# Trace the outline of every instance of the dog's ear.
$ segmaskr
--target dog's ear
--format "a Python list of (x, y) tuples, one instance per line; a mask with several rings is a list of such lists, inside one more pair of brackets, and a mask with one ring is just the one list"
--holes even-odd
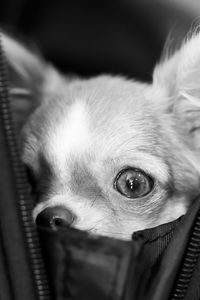
[(186, 41), (178, 51), (170, 58), (165, 60), (155, 68), (153, 79), (153, 85), (161, 87), (167, 92), (167, 96), (169, 100), (171, 113), (172, 111), (175, 116), (181, 123), (190, 140), (191, 145), (197, 150), (200, 150), (200, 34), (197, 34)]
[(52, 85), (47, 83), (50, 81), (57, 80), (57, 73), (54, 68), (47, 64), (44, 60), (39, 54), (29, 50), (29, 49), (14, 39), (4, 34), (2, 36), (2, 43), (6, 58), (7, 62), (8, 69), (9, 91), (11, 99), (11, 104), (15, 121), (18, 128), (21, 129), (28, 116), (41, 102), (44, 97), (44, 95), (47, 91), (47, 85), (51, 91)]

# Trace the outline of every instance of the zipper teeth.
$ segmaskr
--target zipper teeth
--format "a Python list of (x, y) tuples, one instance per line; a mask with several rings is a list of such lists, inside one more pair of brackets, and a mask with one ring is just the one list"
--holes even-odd
[(173, 296), (170, 300), (179, 300), (184, 299), (186, 293), (191, 280), (196, 263), (200, 255), (200, 210), (197, 215), (193, 229), (193, 231), (188, 244), (184, 258), (181, 271), (180, 272), (178, 279), (177, 279), (174, 291)]
[(5, 57), (2, 44), (2, 37), (0, 32), (0, 90), (1, 94), (0, 103), (0, 113), (2, 117), (2, 121), (6, 135), (5, 137), (8, 146), (10, 159), (12, 166), (13, 172), (15, 179), (16, 190), (18, 195), (18, 204), (19, 214), (21, 219), (27, 245), (30, 262), (33, 275), (35, 282), (36, 292), (39, 300), (50, 300), (51, 296), (49, 287), (41, 249), (39, 237), (35, 227), (32, 221), (32, 215), (31, 215), (33, 207), (31, 198), (30, 197), (30, 188), (27, 179), (25, 169), (22, 164), (19, 157), (18, 145), (13, 124), (9, 98), (6, 60)]

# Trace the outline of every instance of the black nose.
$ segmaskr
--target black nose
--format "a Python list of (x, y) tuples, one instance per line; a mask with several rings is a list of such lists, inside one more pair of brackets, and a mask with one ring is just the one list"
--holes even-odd
[(74, 221), (74, 217), (72, 213), (64, 207), (62, 206), (57, 206), (53, 207), (48, 207), (38, 214), (37, 218), (36, 219), (36, 224), (39, 226), (47, 227), (54, 231), (55, 231), (66, 228), (72, 225), (73, 221)]

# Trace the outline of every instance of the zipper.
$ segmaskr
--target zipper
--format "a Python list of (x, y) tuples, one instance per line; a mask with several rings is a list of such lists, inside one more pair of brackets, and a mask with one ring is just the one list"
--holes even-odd
[(27, 175), (24, 167), (20, 160), (17, 138), (13, 125), (8, 86), (7, 65), (3, 45), (3, 40), (0, 32), (0, 109), (1, 125), (3, 128), (4, 138), (6, 146), (6, 154), (10, 161), (12, 174), (15, 182), (14, 182), (16, 193), (16, 199), (18, 199), (17, 207), (21, 225), (21, 230), (23, 234), (25, 242), (24, 246), (26, 249), (33, 280), (33, 285), (36, 297), (37, 300), (48, 300), (52, 299), (43, 257), (39, 236), (35, 226), (32, 220), (32, 216), (33, 202), (30, 196), (30, 186), (27, 179)]
[(181, 267), (175, 283), (171, 300), (182, 300), (184, 299), (191, 281), (195, 267), (200, 256), (200, 210), (199, 210), (196, 217), (188, 243), (183, 259)]

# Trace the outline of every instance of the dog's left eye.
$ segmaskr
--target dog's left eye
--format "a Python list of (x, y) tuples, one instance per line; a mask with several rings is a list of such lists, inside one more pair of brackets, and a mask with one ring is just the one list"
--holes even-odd
[(153, 188), (154, 184), (153, 179), (148, 175), (139, 169), (131, 168), (129, 169), (124, 169), (118, 173), (115, 179), (114, 184), (114, 188), (124, 196), (128, 197), (129, 198), (140, 198), (145, 196), (151, 192)]

